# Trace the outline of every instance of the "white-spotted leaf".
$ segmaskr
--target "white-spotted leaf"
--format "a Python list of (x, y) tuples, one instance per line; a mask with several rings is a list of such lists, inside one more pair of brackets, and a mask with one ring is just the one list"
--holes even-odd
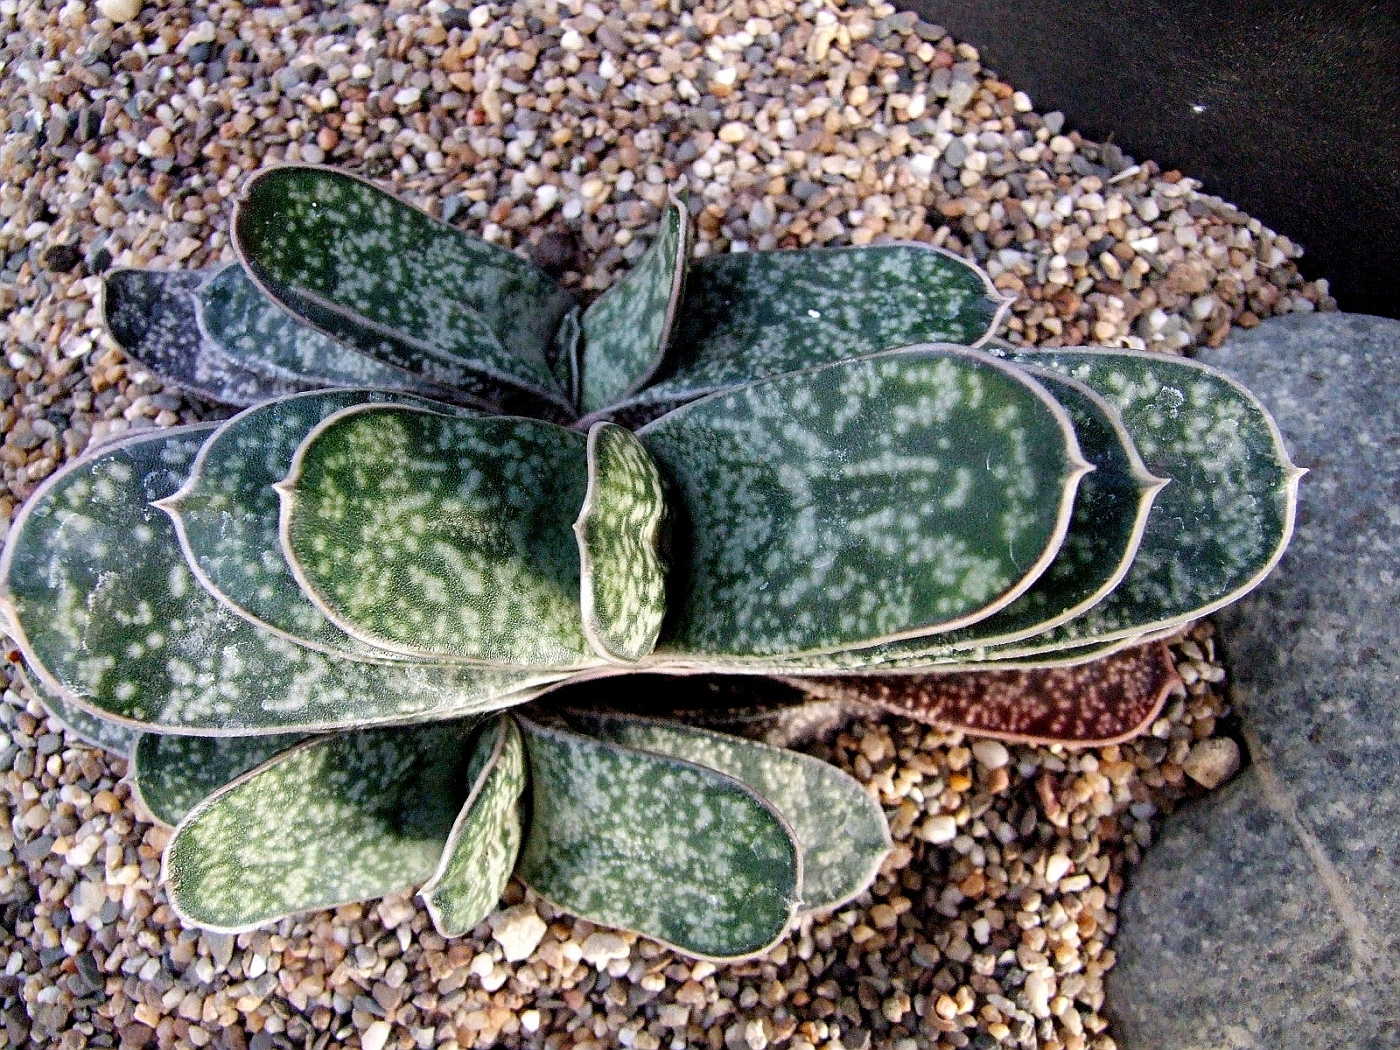
[(284, 550), (301, 585), (340, 629), (375, 646), (417, 656), (452, 656), (501, 666), (575, 668), (597, 663), (583, 632), (579, 612), (579, 553), (572, 526), (583, 504), (587, 480), (586, 436), (548, 423), (514, 418), (457, 418), (392, 406), (361, 406), (336, 413), (312, 431), (297, 452), (281, 494)]
[(190, 811), (175, 829), (165, 852), (163, 872), (173, 906), (184, 918), (202, 927), (229, 931), (251, 929), (284, 916), (382, 896), (420, 884), (433, 873), (466, 793), (471, 723), (462, 719), (431, 725), (370, 730), (312, 739), (285, 751), (215, 793)]
[(774, 808), (736, 778), (683, 760), (612, 744), (522, 720), (530, 772), (531, 820), (517, 873), (526, 884), (559, 907), (594, 922), (634, 930), (698, 957), (741, 958), (766, 950), (789, 929), (801, 890), (801, 855), (790, 828)]
[(582, 312), (583, 352), (580, 401), (584, 413), (605, 409), (644, 386), (661, 365), (681, 296), (690, 244), (688, 218), (682, 205), (673, 202), (664, 212), (654, 241), (632, 270)]
[(439, 933), (445, 936), (462, 936), (493, 912), (515, 867), (523, 836), (522, 796), (527, 782), (524, 749), (518, 726), (510, 716), (496, 716), (477, 733), (467, 774), (469, 794), (451, 831), (436, 872), (420, 891)]
[(1077, 482), (1085, 470), (1068, 417), (1043, 388), (986, 355), (956, 347), (914, 347), (754, 383), (692, 403), (646, 426), (639, 435), (668, 483), (678, 543), (669, 586), (671, 609), (657, 652), (676, 659), (725, 660), (831, 652), (952, 629), (984, 618), (1018, 597), (1052, 561), (1066, 532)]
[(659, 545), (665, 512), (664, 491), (657, 470), (640, 441), (632, 433), (610, 423), (597, 423), (588, 434), (588, 490), (574, 530), (578, 539), (581, 568), (581, 609), (584, 631), (598, 656), (617, 662), (636, 662), (653, 650), (665, 615), (665, 566)]
[(464, 234), (354, 176), (321, 168), (287, 166), (264, 171), (247, 184), (234, 216), (234, 241), (243, 262), (254, 279), (283, 307), (363, 353), (434, 383), (454, 387), (479, 402), (499, 404), (503, 409), (552, 405), (557, 413), (573, 411), (556, 381), (548, 355), (562, 318), (575, 307), (572, 298), (536, 267), (511, 252)]
[(849, 901), (868, 887), (891, 848), (890, 830), (880, 805), (855, 779), (833, 766), (811, 756), (728, 735), (666, 721), (622, 715), (573, 712), (569, 720), (585, 734), (625, 746), (680, 758), (737, 777), (774, 806), (790, 826), (802, 851), (802, 911), (828, 910)]
[(128, 776), (141, 803), (156, 821), (173, 828), (199, 803), (219, 789), (288, 748), (308, 738), (306, 734), (279, 734), (267, 736), (205, 737), (142, 733), (132, 751)]
[(211, 425), (144, 434), (104, 448), (56, 473), (36, 492), (13, 523), (0, 564), (0, 592), (25, 660), (36, 674), (77, 703), (115, 721), (176, 732), (222, 735), (276, 733), (444, 717), (519, 703), (562, 675), (531, 670), (360, 663), (312, 651), (257, 627), (227, 609), (200, 586), (184, 560), (169, 517), (151, 504), (178, 489)]

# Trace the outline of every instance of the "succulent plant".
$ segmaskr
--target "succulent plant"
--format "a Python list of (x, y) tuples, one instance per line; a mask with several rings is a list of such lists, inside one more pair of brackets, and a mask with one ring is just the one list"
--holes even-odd
[[(635, 672), (773, 675), (840, 692), (862, 675), (881, 704), (938, 718), (960, 702), (972, 728), (1029, 739), (1093, 740), (1125, 711), (1141, 722), (1170, 682), (1170, 662), (1124, 658), (1257, 585), (1278, 559), (1291, 531), (1298, 477), (1266, 412), (1234, 381), (1188, 360), (1112, 349), (985, 350), (1006, 305), (978, 269), (921, 244), (690, 257), (686, 208), (673, 203), (636, 268), (586, 308), (524, 258), (450, 228), (358, 179), (322, 168), (285, 167), (255, 176), (234, 212), (238, 264), (192, 273), (119, 271), (107, 278), (106, 318), (120, 344), (178, 385), (247, 409), (225, 422), (137, 434), (92, 451), (47, 481), (16, 517), (0, 563), (2, 603), (36, 687), (58, 717), (105, 746), (129, 752), (136, 790), (153, 817), (175, 826), (163, 867), (174, 907), (193, 923), (229, 931), (417, 885), (444, 935), (468, 931), (491, 911), (512, 874), (563, 909), (716, 959), (763, 952), (806, 910), (834, 907), (866, 888), (890, 846), (881, 809), (848, 775), (806, 756), (667, 720), (593, 711), (506, 712), (564, 684)], [(1023, 710), (1015, 676), (1043, 675), (1054, 711)]]

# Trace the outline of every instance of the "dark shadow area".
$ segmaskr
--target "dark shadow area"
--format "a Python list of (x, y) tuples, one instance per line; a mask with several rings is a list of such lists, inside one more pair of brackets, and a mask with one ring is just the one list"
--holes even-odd
[(1308, 277), (1328, 279), (1342, 309), (1400, 318), (1400, 2), (1388, 0), (1318, 4), (1302, 0), (1247, 0), (1229, 5), (1196, 0), (1146, 0), (1131, 5), (1095, 0), (895, 0), (980, 50), (985, 64), (1032, 99), (1039, 113), (1060, 109), (1071, 126), (1092, 140), (1114, 140), (1126, 152), (1203, 180), (1205, 191), (1223, 197), (1305, 248), (1302, 269)]

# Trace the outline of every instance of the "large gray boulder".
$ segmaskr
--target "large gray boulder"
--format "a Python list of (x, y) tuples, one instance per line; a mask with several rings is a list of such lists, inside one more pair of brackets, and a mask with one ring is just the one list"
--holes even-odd
[(1400, 1047), (1400, 551), (1400, 322), (1358, 315), (1292, 315), (1231, 336), (1224, 346), (1200, 356), (1247, 384), (1274, 414), (1295, 461), (1312, 472), (1303, 479), (1296, 535), (1279, 568), (1259, 590), (1221, 616), (1225, 655), (1252, 765), (1229, 786), (1168, 820), (1160, 840), (1132, 876), (1123, 907), (1109, 994), (1117, 1039), (1124, 1050), (1379, 1050)]

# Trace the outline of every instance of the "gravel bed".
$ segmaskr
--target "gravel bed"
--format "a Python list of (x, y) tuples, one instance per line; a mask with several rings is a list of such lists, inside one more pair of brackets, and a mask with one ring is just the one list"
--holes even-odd
[[(687, 189), (702, 252), (921, 239), (975, 258), (1015, 302), (1001, 336), (1018, 343), (1188, 350), (1273, 314), (1335, 307), (1324, 284), (1298, 277), (1297, 247), (1180, 174), (1088, 141), (981, 65), (976, 50), (890, 6), (778, 0), (497, 3), (462, 10), (440, 3), (252, 5), (0, 0), (0, 523), (59, 464), (112, 433), (219, 416), (131, 363), (100, 329), (100, 273), (114, 265), (190, 267), (231, 257), (226, 232), (233, 196), (250, 171), (281, 161), (326, 162), (375, 178), (452, 223), (529, 254), (586, 297), (605, 287), (644, 250), (669, 189)], [(858, 720), (811, 748), (865, 781), (889, 812), (897, 847), (869, 893), (835, 914), (810, 921), (763, 960), (717, 967), (559, 915), (515, 885), (500, 912), (469, 937), (446, 942), (408, 895), (318, 914), (235, 938), (182, 928), (156, 884), (165, 832), (134, 813), (122, 763), (64, 733), (6, 667), (0, 713), (0, 1046), (389, 1047), (896, 1047), (1114, 1048), (1102, 995), (1120, 891), (1161, 813), (1229, 770), (1233, 753), (1209, 624), (1174, 647), (1188, 688), (1140, 740), (1082, 752), (975, 741), (889, 717)]]

